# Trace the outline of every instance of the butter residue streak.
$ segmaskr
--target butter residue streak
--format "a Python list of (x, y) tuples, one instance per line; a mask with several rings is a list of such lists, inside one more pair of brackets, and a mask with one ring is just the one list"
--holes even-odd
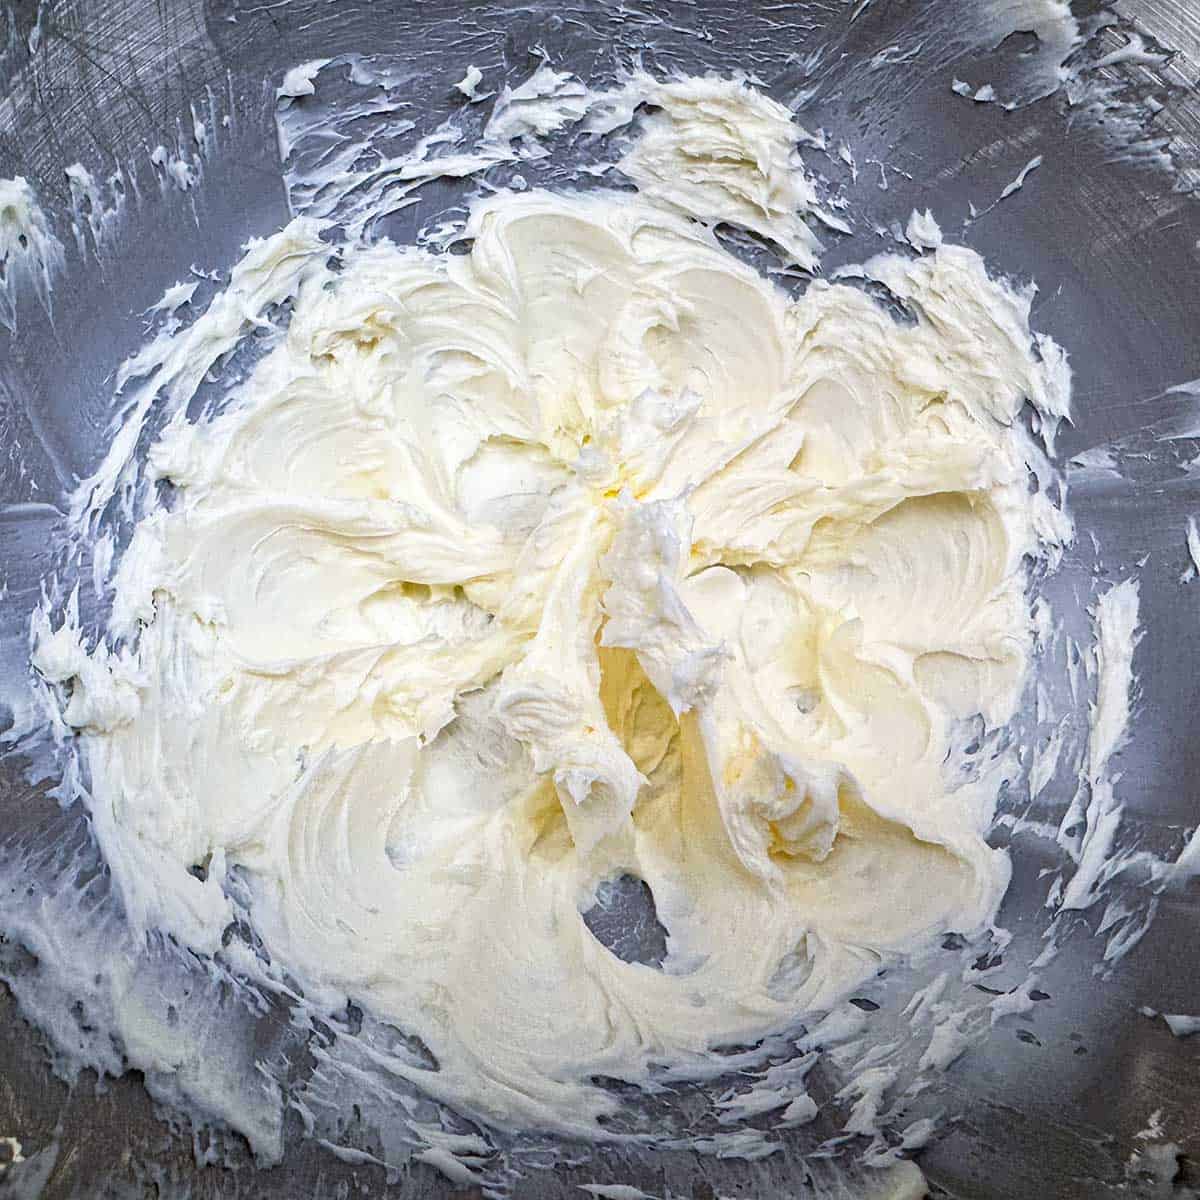
[(921, 252), (939, 247), (943, 240), (942, 231), (928, 209), (922, 213), (914, 210), (905, 226), (905, 239), (917, 250)]
[[(584, 116), (591, 101), (591, 93), (579, 79), (567, 72), (560, 72), (543, 63), (531, 77), (514, 89), (506, 85), (498, 96), (484, 133), (485, 140), (501, 144), (521, 139), (541, 137), (578, 121)], [(474, 98), (474, 82), (469, 92), (457, 84), (469, 97)], [(463, 85), (471, 79), (469, 74), (463, 81)]]
[(454, 85), (455, 89), (472, 103), (480, 103), (494, 94), (493, 92), (485, 92), (478, 90), (483, 78), (482, 71), (474, 64), (468, 66), (464, 77)]
[[(1095, 902), (1106, 872), (1115, 868), (1112, 852), (1121, 818), (1122, 806), (1115, 792), (1116, 779), (1109, 768), (1112, 757), (1120, 750), (1127, 736), (1134, 684), (1133, 655), (1138, 638), (1139, 582), (1133, 577), (1111, 587), (1098, 598), (1094, 610), (1097, 692), (1090, 710), (1088, 752), (1084, 781), (1089, 791), (1084, 830), (1077, 854), (1078, 867), (1065, 888), (1060, 905), (1063, 910), (1085, 909)], [(1069, 811), (1063, 823), (1064, 831), (1074, 816)]]
[(9, 179), (0, 179), (0, 323), (11, 332), (16, 332), (18, 290), (27, 287), (34, 292), (47, 314), (51, 313), (51, 293), (53, 277), (64, 267), (64, 248), (54, 233), (32, 185), (22, 175)]
[[(857, 287), (817, 282), (794, 301), (723, 249), (705, 225), (732, 220), (800, 254), (816, 252), (798, 216), (816, 202), (796, 157), (778, 158), (783, 112), (742, 84), (681, 80), (622, 165), (642, 194), (499, 194), (472, 209), (463, 256), (378, 244), (327, 245), (306, 217), (253, 248), (205, 315), (124, 373), (143, 376), (128, 424), (74, 506), (84, 520), (118, 491), (150, 405), (164, 391), (174, 416), (151, 451), (147, 477), (175, 485), (177, 503), (145, 514), (117, 568), (110, 648), (86, 653), (74, 623), (36, 625), (34, 665), (63, 690), (88, 763), (93, 825), (130, 921), (213, 953), (237, 910), (225, 886), (235, 868), (264, 948), (318, 1006), (356, 1002), (422, 1040), (437, 1067), (390, 1063), (434, 1097), (491, 1124), (601, 1138), (619, 1102), (596, 1076), (646, 1083), (661, 1063), (683, 1075), (712, 1073), (715, 1047), (749, 1044), (833, 1005), (884, 964), (950, 929), (971, 935), (989, 924), (1009, 881), (1008, 857), (985, 843), (999, 781), (986, 771), (951, 786), (943, 772), (966, 718), (1006, 722), (1024, 683), (1031, 638), (1023, 560), (1041, 549), (1017, 413), (1027, 399), (1049, 414), (1065, 412), (1064, 376), (1035, 359), (1024, 305), (968, 249), (946, 245), (868, 265), (917, 315), (902, 326)], [(668, 939), (663, 969), (617, 958), (582, 919), (601, 883), (627, 873), (648, 883)], [(192, 424), (185, 405), (209, 367), (282, 296), (295, 296), (291, 324), (218, 415)], [(758, 154), (730, 156), (731, 139), (762, 128)]]
[(822, 244), (803, 219), (811, 213), (832, 229), (847, 232), (846, 224), (820, 207), (814, 185), (804, 170), (796, 144), (804, 134), (786, 107), (755, 89), (745, 80), (727, 80), (709, 77), (661, 82), (639, 72), (621, 89), (594, 101), (587, 125), (594, 130), (609, 130), (628, 120), (635, 106), (648, 103), (655, 110), (643, 119), (639, 138), (617, 166), (634, 182), (643, 198), (711, 225), (725, 223), (754, 233), (778, 245), (796, 265), (814, 271)]
[(313, 80), (317, 75), (331, 60), (327, 58), (317, 58), (292, 68), (286, 72), (276, 92), (277, 100), (293, 99), (314, 94), (316, 89)]
[(1177, 1037), (1185, 1037), (1190, 1036), (1200, 1031), (1200, 1016), (1195, 1016), (1179, 1014), (1163, 1014), (1163, 1019), (1172, 1033)]

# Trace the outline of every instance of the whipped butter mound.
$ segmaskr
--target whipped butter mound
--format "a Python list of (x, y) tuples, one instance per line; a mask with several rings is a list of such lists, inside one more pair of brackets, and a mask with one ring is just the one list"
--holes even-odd
[[(796, 301), (737, 260), (687, 214), (706, 194), (690, 159), (687, 205), (622, 193), (498, 195), (472, 210), (465, 255), (359, 243), (302, 279), (289, 328), (216, 417), (172, 421), (150, 455), (150, 473), (175, 485), (174, 503), (143, 518), (117, 573), (117, 611), (140, 632), (133, 647), (98, 663), (62, 637), (39, 665), (73, 688), (72, 711), (114, 714), (83, 726), (96, 830), (131, 919), (213, 952), (243, 899), (266, 953), (319, 1005), (359, 1004), (425, 1042), (437, 1067), (398, 1066), (431, 1095), (493, 1125), (598, 1136), (618, 1101), (594, 1077), (646, 1082), (654, 1064), (711, 1073), (716, 1047), (750, 1044), (840, 1000), (882, 965), (948, 931), (977, 932), (991, 920), (1009, 879), (1008, 857), (985, 844), (999, 780), (986, 773), (953, 786), (944, 768), (965, 720), (1006, 721), (1023, 686), (1030, 641), (1023, 558), (1038, 553), (1018, 411), (1026, 399), (1053, 408), (1020, 301), (962, 247), (867, 264), (917, 316), (901, 325), (859, 288), (816, 282)], [(625, 874), (647, 883), (667, 938), (662, 967), (622, 960), (583, 921), (600, 885)], [(86, 703), (97, 672), (119, 677), (121, 704)], [(654, 118), (641, 162), (656, 161), (668, 114)], [(734, 158), (714, 175), (726, 195)], [(238, 906), (223, 887), (236, 868)]]

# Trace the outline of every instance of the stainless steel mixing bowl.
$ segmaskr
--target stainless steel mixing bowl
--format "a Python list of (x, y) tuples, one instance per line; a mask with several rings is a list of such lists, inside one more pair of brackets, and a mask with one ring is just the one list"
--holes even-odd
[[(345, 52), (389, 55), (418, 109), (449, 112), (451, 85), (470, 63), (520, 79), (544, 56), (593, 82), (640, 52), (649, 69), (749, 70), (772, 95), (798, 104), (803, 124), (853, 148), (860, 171), (844, 188), (859, 231), (827, 249), (825, 271), (886, 247), (878, 232), (929, 206), (950, 236), (977, 248), (993, 268), (1039, 284), (1033, 322), (1068, 349), (1075, 375), (1073, 424), (1059, 438), (1062, 461), (1097, 445), (1111, 448), (1123, 474), (1069, 467), (1070, 503), (1080, 535), (1050, 587), (1066, 622), (1082, 633), (1093, 582), (1140, 570), (1145, 634), (1136, 654), (1139, 694), (1133, 737), (1120, 761), (1127, 836), (1166, 853), (1200, 817), (1194, 699), (1200, 671), (1200, 585), (1186, 586), (1185, 518), (1200, 506), (1196, 390), (1170, 390), (1200, 375), (1200, 210), (1190, 193), (1200, 172), (1200, 7), (1195, 0), (1119, 0), (1107, 21), (1091, 1), (1074, 6), (1088, 39), (1073, 61), (1091, 64), (1086, 90), (1070, 86), (1013, 110), (956, 95), (953, 81), (1004, 81), (1037, 43), (1025, 33), (982, 51), (953, 32), (975, 7), (950, 0), (783, 0), (652, 0), (501, 3), (496, 0), (12, 0), (0, 6), (0, 178), (22, 174), (37, 186), (60, 231), (77, 227), (48, 315), (25, 303), (14, 334), (0, 327), (0, 635), (15, 639), (29, 617), (66, 492), (97, 463), (110, 414), (113, 370), (143, 339), (143, 312), (191, 268), (229, 267), (247, 236), (275, 231), (288, 217), (274, 126), (275, 88), (289, 66)], [(1083, 925), (1039, 983), (1047, 999), (959, 1060), (941, 1083), (949, 1128), (919, 1159), (937, 1194), (984, 1200), (1191, 1194), (1200, 1165), (1200, 1037), (1181, 1041), (1137, 1010), (1196, 1011), (1200, 1006), (1200, 888), (1162, 895), (1151, 931), (1108, 980), (1095, 973), (1096, 941)], [(201, 1167), (207, 1135), (164, 1122), (136, 1077), (68, 1083), (52, 1076), (42, 1040), (0, 987), (0, 1134), (19, 1137), (26, 1161), (3, 1172), (0, 1193), (46, 1196), (247, 1196), (450, 1195), (448, 1182), (422, 1165), (391, 1176), (294, 1136), (283, 1165), (263, 1173), (245, 1161)], [(659, 1195), (806, 1196), (810, 1171), (796, 1150), (756, 1164), (712, 1160), (698, 1176), (694, 1157), (678, 1152), (599, 1162), (611, 1178)], [(0, 839), (39, 829), (65, 846), (81, 837), (78, 811), (63, 812), (17, 755), (0, 760)], [(1031, 941), (1045, 928), (1043, 871), (1056, 865), (1043, 841), (1014, 835), (1015, 880), (1000, 921)], [(1153, 1112), (1185, 1155), (1174, 1183), (1140, 1179), (1129, 1161)], [(63, 170), (79, 161), (101, 182), (121, 168), (126, 218), (103, 225)], [(574, 1169), (563, 1156), (517, 1186), (517, 1196), (567, 1196), (600, 1168)], [(157, 145), (196, 161), (194, 184), (175, 187), (150, 157)], [(1136, 31), (1171, 57), (1095, 63)], [(193, 136), (195, 118), (221, 121), (216, 151), (205, 156)], [(1052, 786), (1039, 801), (1043, 817), (1057, 821), (1071, 796)], [(1021, 190), (988, 207), (1035, 155), (1042, 159)], [(0, 941), (4, 972), (24, 970), (21, 947)], [(412, 236), (402, 212), (390, 231)]]

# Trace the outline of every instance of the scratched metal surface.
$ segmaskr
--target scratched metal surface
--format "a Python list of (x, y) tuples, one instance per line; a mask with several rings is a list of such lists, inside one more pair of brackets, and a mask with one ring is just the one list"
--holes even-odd
[[(272, 121), (274, 87), (287, 66), (340, 52), (386, 50), (423, 68), (412, 88), (419, 103), (441, 104), (467, 63), (525, 73), (541, 48), (588, 79), (613, 65), (615, 46), (649, 45), (647, 66), (751, 67), (771, 93), (787, 100), (807, 83), (803, 58), (814, 46), (836, 46), (800, 119), (852, 144), (858, 159), (892, 163), (887, 192), (867, 167), (851, 195), (884, 221), (930, 205), (948, 230), (1008, 273), (1041, 283), (1034, 322), (1068, 348), (1076, 374), (1075, 425), (1062, 436), (1063, 455), (1114, 442), (1127, 454), (1129, 480), (1077, 492), (1072, 506), (1081, 532), (1094, 532), (1103, 551), (1099, 563), (1084, 535), (1056, 585), (1068, 608), (1097, 570), (1115, 578), (1141, 560), (1147, 635), (1137, 653), (1142, 696), (1135, 740), (1123, 756), (1124, 796), (1149, 841), (1197, 821), (1200, 745), (1192, 735), (1200, 650), (1200, 590), (1183, 589), (1185, 515), (1200, 510), (1200, 484), (1178, 469), (1179, 453), (1200, 448), (1186, 439), (1165, 458), (1153, 434), (1194, 411), (1194, 397), (1166, 389), (1200, 376), (1199, 209), (1189, 193), (1200, 168), (1200, 7), (1195, 0), (1126, 0), (1117, 14), (1177, 53), (1166, 66), (1118, 65), (1105, 75), (1165, 101), (1154, 128), (1174, 139), (1172, 173), (1116, 162), (1102, 130), (1087, 129), (1061, 94), (1011, 113), (950, 94), (956, 68), (953, 46), (864, 73), (860, 63), (892, 40), (925, 6), (880, 0), (864, 8), (828, 0), (787, 5), (707, 0), (671, 5), (669, 27), (638, 19), (663, 7), (641, 0), (621, 8), (591, 0), (571, 4), (247, 2), (236, 0), (33, 0), (0, 6), (0, 176), (27, 175), (56, 215), (70, 211), (65, 166), (79, 160), (98, 173), (176, 140), (189, 103), (208, 92), (234, 119), (196, 190), (143, 197), (135, 233), (96, 259), (68, 245), (68, 273), (56, 291), (54, 328), (30, 313), (15, 338), (0, 328), (0, 567), (7, 587), (0, 622), (21, 620), (36, 589), (45, 530), (71, 481), (96, 462), (114, 365), (142, 339), (141, 312), (192, 265), (228, 266), (247, 236), (272, 232), (287, 218)], [(1200, 914), (1196, 890), (1164, 899), (1154, 926), (1112, 981), (1099, 985), (1067, 949), (1021, 1041), (1008, 1029), (958, 1062), (945, 1080), (945, 1109), (957, 1119), (919, 1161), (939, 1194), (983, 1200), (1131, 1195), (1125, 1164), (1152, 1111), (1200, 1165), (1200, 1037), (1183, 1043), (1136, 1010), (1196, 1011)], [(373, 1194), (440, 1197), (450, 1186), (423, 1166), (388, 1181), (379, 1169), (344, 1164), (298, 1140), (279, 1169), (195, 1167), (192, 1140), (161, 1121), (136, 1076), (69, 1087), (50, 1076), (44, 1047), (0, 988), (0, 1135), (19, 1135), (28, 1161), (0, 1176), (0, 1195), (345, 1196), (364, 1186)], [(784, 1155), (767, 1171), (714, 1162), (709, 1196), (803, 1195)], [(57, 809), (11, 758), (0, 762), (0, 837)], [(1017, 930), (1034, 922), (1045, 850), (1022, 839), (1002, 920)], [(1044, 163), (1023, 190), (965, 229), (956, 228), (972, 201), (982, 206), (1036, 153)], [(672, 1181), (670, 1162), (624, 1163), (621, 1179), (660, 1191)], [(548, 1173), (521, 1186), (518, 1195), (572, 1195), (572, 1176)], [(869, 234), (830, 248), (828, 268), (879, 247)], [(1176, 1191), (1198, 1183), (1200, 1168), (1184, 1160)], [(1121, 28), (1098, 35), (1118, 46)]]

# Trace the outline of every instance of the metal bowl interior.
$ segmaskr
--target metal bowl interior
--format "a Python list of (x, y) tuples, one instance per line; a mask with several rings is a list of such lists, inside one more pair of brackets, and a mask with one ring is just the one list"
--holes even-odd
[[(26, 626), (65, 494), (102, 454), (116, 366), (143, 341), (145, 311), (191, 269), (228, 268), (249, 236), (270, 234), (289, 218), (277, 143), (275, 89), (288, 67), (345, 52), (386, 56), (423, 112), (450, 115), (453, 85), (470, 63), (519, 81), (543, 58), (596, 82), (639, 53), (651, 70), (747, 70), (831, 145), (853, 147), (856, 177), (839, 179), (857, 232), (827, 241), (825, 272), (886, 248), (893, 224), (928, 206), (951, 238), (975, 247), (995, 271), (1038, 284), (1033, 323), (1068, 349), (1075, 377), (1072, 421), (1058, 440), (1079, 537), (1048, 587), (1065, 622), (1083, 631), (1096, 582), (1140, 575), (1145, 633), (1136, 653), (1139, 696), (1133, 736), (1120, 761), (1127, 836), (1164, 851), (1200, 818), (1199, 759), (1191, 703), (1200, 666), (1196, 589), (1180, 582), (1189, 565), (1185, 522), (1200, 504), (1198, 404), (1200, 355), (1196, 316), (1200, 211), (1190, 193), (1200, 170), (1200, 10), (1189, 0), (1122, 0), (1108, 23), (1091, 3), (1075, 6), (1088, 38), (1074, 60), (1095, 63), (1137, 31), (1173, 56), (1095, 66), (1086, 96), (1067, 85), (1012, 109), (955, 94), (952, 83), (1018, 80), (1035, 40), (1025, 33), (982, 48), (955, 27), (970, 28), (974, 4), (719, 0), (541, 3), (190, 0), (45, 0), (1, 6), (0, 177), (27, 176), (62, 229), (76, 228), (50, 312), (24, 304), (14, 331), (0, 328), (0, 635), (15, 640)], [(1138, 1010), (1195, 1011), (1200, 888), (1161, 896), (1149, 932), (1110, 978), (1096, 971), (1096, 944), (1084, 929), (1043, 975), (1044, 1004), (963, 1056), (941, 1082), (948, 1129), (919, 1159), (937, 1193), (969, 1198), (1123, 1196), (1139, 1185), (1128, 1164), (1154, 1111), (1185, 1155), (1175, 1195), (1200, 1182), (1200, 1038), (1182, 1042)], [(205, 1136), (166, 1122), (136, 1077), (66, 1082), (53, 1076), (40, 1034), (23, 1021), (12, 995), (0, 988), (0, 1133), (19, 1137), (26, 1160), (0, 1176), (0, 1195), (347, 1196), (356, 1187), (417, 1198), (453, 1194), (447, 1180), (423, 1165), (390, 1177), (381, 1167), (346, 1162), (297, 1136), (281, 1167), (204, 1166)], [(1045, 873), (1057, 864), (1037, 837), (997, 833), (998, 844), (1012, 841), (1015, 875), (1000, 922), (1032, 945), (1044, 927)], [(14, 754), (0, 760), (0, 839), (38, 828), (65, 839), (74, 824)], [(799, 1150), (757, 1164), (713, 1160), (700, 1171), (713, 1196), (788, 1196), (803, 1176)], [(656, 1194), (695, 1194), (696, 1166), (668, 1152), (611, 1163), (613, 1178)], [(94, 200), (73, 189), (64, 169), (80, 161), (100, 180), (125, 170), (124, 220), (92, 223)], [(384, 231), (410, 239), (441, 205), (454, 216), (462, 195), (435, 183), (418, 211), (397, 213)], [(518, 1195), (565, 1198), (589, 1175), (564, 1165), (524, 1179)], [(190, 187), (173, 187), (150, 157), (156, 146), (181, 148), (199, 167)], [(1057, 820), (1072, 797), (1057, 781), (1039, 800), (1045, 819)], [(1105, 446), (1122, 467), (1107, 474), (1069, 460)], [(211, 154), (192, 141), (196, 116), (219, 125)], [(3, 973), (25, 971), (19, 947), (0, 938)], [(1036, 158), (1022, 188), (996, 203), (1002, 189)], [(814, 171), (835, 170), (814, 154)]]

